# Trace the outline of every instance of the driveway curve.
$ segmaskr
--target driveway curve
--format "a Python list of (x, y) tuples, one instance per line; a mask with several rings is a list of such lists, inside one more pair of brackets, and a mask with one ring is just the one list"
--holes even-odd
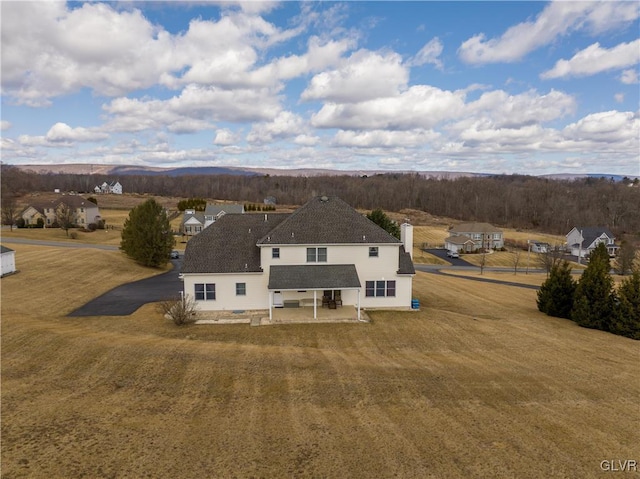
[(68, 317), (101, 316), (128, 316), (147, 303), (160, 301), (178, 297), (183, 288), (182, 281), (179, 277), (182, 259), (171, 260), (174, 269), (162, 274), (119, 286), (96, 298), (70, 313)]

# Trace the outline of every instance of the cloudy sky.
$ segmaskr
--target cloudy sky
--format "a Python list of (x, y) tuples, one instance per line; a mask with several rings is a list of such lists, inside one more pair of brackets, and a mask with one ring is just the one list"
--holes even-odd
[(11, 164), (104, 163), (161, 166), (253, 166), (257, 167), (410, 170), (542, 174), (568, 172), (640, 175), (639, 2), (633, 1), (600, 2), (301, 2), (115, 2), (109, 3), (1, 1), (2, 161)]

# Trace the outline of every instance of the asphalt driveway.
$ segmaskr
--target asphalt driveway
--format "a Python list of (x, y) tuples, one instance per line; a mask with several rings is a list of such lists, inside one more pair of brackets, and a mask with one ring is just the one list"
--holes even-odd
[(183, 288), (183, 284), (179, 277), (181, 268), (182, 258), (171, 260), (174, 269), (160, 275), (119, 286), (92, 300), (88, 303), (70, 313), (69, 317), (96, 316), (123, 316), (130, 315), (143, 305), (147, 303), (160, 301), (178, 297)]

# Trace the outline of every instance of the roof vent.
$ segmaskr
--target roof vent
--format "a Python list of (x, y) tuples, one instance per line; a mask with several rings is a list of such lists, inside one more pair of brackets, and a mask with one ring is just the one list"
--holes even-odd
[(294, 238), (294, 232), (291, 232), (291, 238)]
[(251, 228), (249, 228), (248, 231), (248, 233), (251, 233)]
[(319, 199), (323, 202), (327, 202), (329, 198), (326, 196), (324, 195)]
[(363, 241), (366, 241), (366, 235), (363, 235), (362, 238)]
[(264, 216), (264, 221), (266, 222), (268, 219), (268, 217), (266, 213)]

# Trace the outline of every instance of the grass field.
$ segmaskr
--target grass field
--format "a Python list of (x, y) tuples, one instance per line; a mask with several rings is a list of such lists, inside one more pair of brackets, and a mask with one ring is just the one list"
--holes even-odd
[(415, 277), (414, 290), (421, 303), (420, 312), (371, 312), (371, 324), (316, 324), (251, 327), (244, 325), (177, 327), (161, 318), (154, 305), (147, 305), (129, 317), (65, 318), (66, 313), (117, 284), (147, 276), (153, 272), (129, 263), (118, 252), (63, 249), (15, 245), (19, 273), (2, 279), (2, 478), (217, 477), (481, 478), (600, 477), (603, 459), (639, 459), (639, 342), (576, 326), (573, 322), (546, 317), (535, 309), (535, 291), (422, 273)]

